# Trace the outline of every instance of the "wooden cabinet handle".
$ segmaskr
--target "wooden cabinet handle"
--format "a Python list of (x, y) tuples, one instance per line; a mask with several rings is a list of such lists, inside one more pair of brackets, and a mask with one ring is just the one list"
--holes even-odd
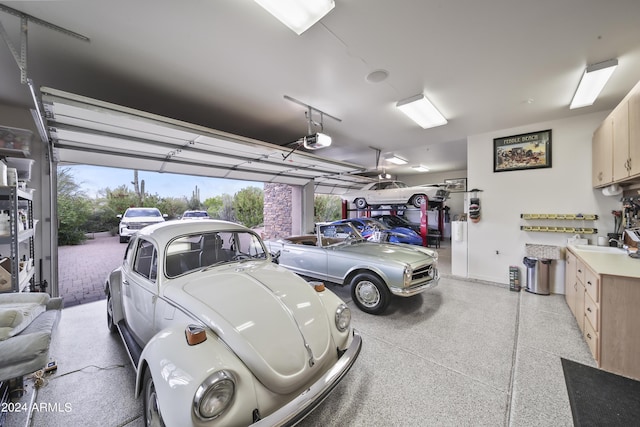
[(591, 339), (591, 336), (588, 332), (587, 335), (586, 335), (588, 339)]
[(579, 272), (577, 273), (582, 273), (582, 270), (580, 269), (576, 270)]
[(593, 284), (589, 281), (587, 281), (587, 284), (591, 286)]
[(592, 312), (591, 308), (589, 306), (587, 309), (588, 312)]

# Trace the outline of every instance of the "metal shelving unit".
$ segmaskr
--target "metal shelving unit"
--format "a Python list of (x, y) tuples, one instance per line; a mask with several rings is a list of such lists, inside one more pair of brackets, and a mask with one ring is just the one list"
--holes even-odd
[[(11, 289), (3, 292), (21, 292), (28, 288), (33, 289), (35, 285), (34, 280), (34, 275), (35, 269), (33, 265), (35, 256), (34, 241), (35, 232), (33, 216), (32, 195), (30, 192), (26, 192), (12, 186), (13, 187), (0, 187), (0, 210), (6, 210), (9, 212), (10, 224), (8, 235), (0, 235), (0, 247), (8, 245), (10, 249), (10, 253), (8, 257), (10, 266), (11, 284)], [(25, 227), (21, 228), (19, 224), (20, 220), (19, 213), (21, 209), (25, 211), (26, 215)], [(20, 263), (23, 256), (27, 260), (22, 271), (20, 269)], [(6, 255), (2, 254), (4, 259)]]

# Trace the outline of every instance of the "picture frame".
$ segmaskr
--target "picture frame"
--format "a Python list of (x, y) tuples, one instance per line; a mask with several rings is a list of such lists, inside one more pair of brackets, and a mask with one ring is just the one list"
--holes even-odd
[(552, 129), (516, 135), (498, 138), (493, 139), (493, 158), (494, 172), (547, 168), (552, 167)]
[(467, 188), (467, 178), (457, 178), (455, 179), (445, 179), (444, 182), (449, 192), (466, 192)]

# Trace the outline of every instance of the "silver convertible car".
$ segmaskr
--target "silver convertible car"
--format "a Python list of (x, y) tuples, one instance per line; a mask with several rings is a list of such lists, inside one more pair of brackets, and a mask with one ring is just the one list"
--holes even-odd
[(294, 425), (318, 405), (344, 377), (358, 357), (361, 346), (361, 337), (351, 326), (350, 310), (339, 298), (320, 283), (312, 285), (274, 262), (258, 235), (243, 226), (223, 221), (184, 220), (168, 222), (143, 228), (129, 242), (122, 265), (108, 276), (106, 284), (108, 328), (120, 333), (137, 373), (135, 394), (143, 397), (145, 426), (271, 426)]
[(439, 278), (437, 266), (437, 251), (414, 245), (368, 242), (349, 222), (340, 224), (316, 224), (316, 235), (303, 235), (265, 242), (273, 253), (279, 253), (279, 263), (302, 276), (344, 285), (349, 285), (354, 303), (363, 311), (372, 314), (380, 314), (386, 310), (392, 295), (408, 297), (418, 294), (437, 285)]

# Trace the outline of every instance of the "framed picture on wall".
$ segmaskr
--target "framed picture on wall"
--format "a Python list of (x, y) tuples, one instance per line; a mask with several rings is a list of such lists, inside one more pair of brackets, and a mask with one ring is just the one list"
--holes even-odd
[(465, 178), (459, 178), (455, 179), (445, 179), (444, 182), (446, 186), (448, 191), (453, 192), (465, 192), (467, 188), (467, 179)]
[(494, 172), (521, 170), (543, 168), (547, 168), (551, 167), (552, 152), (552, 130), (547, 130), (517, 135), (499, 138), (494, 139), (494, 150), (493, 154), (494, 162)]

